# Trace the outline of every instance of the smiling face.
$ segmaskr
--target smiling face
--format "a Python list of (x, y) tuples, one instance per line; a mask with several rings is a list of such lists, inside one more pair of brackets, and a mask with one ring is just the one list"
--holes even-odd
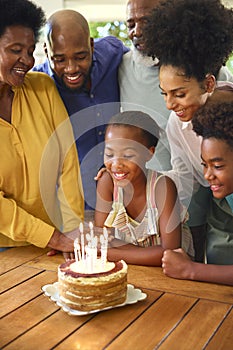
[(154, 151), (154, 147), (148, 148), (146, 144), (146, 141), (143, 137), (140, 129), (136, 127), (131, 127), (119, 125), (112, 125), (107, 127), (105, 138), (105, 143), (104, 162), (107, 169), (116, 183), (120, 186), (124, 186), (129, 183), (135, 184), (142, 180), (144, 181), (145, 177), (144, 173), (145, 171), (145, 164), (151, 157)]
[(187, 78), (180, 69), (169, 65), (161, 66), (160, 71), (160, 84), (161, 92), (164, 97), (166, 103), (166, 107), (170, 110), (174, 111), (181, 121), (186, 122), (192, 119), (194, 114), (199, 108), (205, 104), (208, 98), (212, 93), (214, 89), (215, 85), (215, 80), (213, 76), (208, 76), (203, 83), (199, 83), (196, 78)]
[(0, 38), (0, 82), (12, 86), (19, 86), (23, 83), (25, 75), (34, 65), (34, 59), (33, 55), (35, 47), (35, 40), (33, 31), (29, 28), (21, 26), (9, 26), (4, 33)]
[(127, 4), (126, 11), (126, 20), (128, 31), (128, 36), (132, 42), (135, 48), (139, 51), (143, 51), (144, 49), (144, 40), (142, 35), (142, 31), (143, 27), (147, 21), (152, 9), (156, 7), (158, 5), (159, 1), (160, 0), (129, 0)]
[(209, 183), (212, 191), (215, 198), (223, 198), (232, 193), (233, 193), (233, 171), (232, 173), (233, 166), (233, 150), (225, 141), (219, 140), (215, 138), (203, 139), (201, 150), (201, 156), (203, 161), (204, 173), (205, 178)]
[(70, 29), (70, 23), (67, 23), (67, 26), (65, 25), (61, 27), (57, 26), (53, 29), (49, 45), (47, 44), (46, 52), (52, 68), (58, 77), (67, 88), (74, 90), (79, 90), (88, 80), (92, 62), (93, 44), (93, 40), (90, 38), (88, 33), (77, 23)]

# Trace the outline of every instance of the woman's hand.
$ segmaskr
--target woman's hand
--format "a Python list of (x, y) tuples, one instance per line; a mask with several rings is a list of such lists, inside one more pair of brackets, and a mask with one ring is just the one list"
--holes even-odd
[(94, 180), (98, 181), (102, 176), (102, 174), (106, 171), (107, 171), (105, 167), (104, 167), (100, 169), (97, 174), (94, 178)]
[[(74, 252), (65, 252), (64, 251), (63, 256), (65, 260), (66, 261), (71, 260), (75, 258)], [(52, 249), (47, 253), (47, 256), (53, 256), (60, 253), (62, 252)]]
[(66, 234), (64, 234), (57, 230), (55, 230), (47, 246), (51, 248), (51, 250), (46, 254), (49, 256), (53, 256), (57, 254), (58, 252), (62, 252), (65, 260), (69, 260), (74, 258), (74, 240), (77, 236), (79, 232), (79, 230), (78, 229), (73, 231)]
[[(57, 230), (55, 230), (47, 246), (51, 248), (51, 249), (47, 254), (47, 256), (53, 256), (57, 254), (58, 253), (63, 253), (64, 258), (66, 261), (75, 258), (74, 251), (74, 240), (79, 237), (79, 242), (81, 242), (81, 237), (80, 239), (81, 234), (79, 229), (75, 229), (75, 230), (68, 232), (64, 234), (60, 232)], [(102, 234), (103, 234), (103, 228), (98, 227), (94, 227), (94, 235), (98, 237)], [(90, 233), (90, 229), (88, 224), (84, 224), (84, 244), (87, 244), (86, 239), (86, 233)], [(108, 229), (108, 237), (109, 243), (113, 238), (111, 234), (111, 229)]]
[(53, 234), (49, 241), (47, 246), (53, 249), (53, 250), (57, 250), (63, 252), (72, 252), (74, 248), (74, 241), (73, 239), (68, 237), (68, 235), (66, 235), (55, 229)]

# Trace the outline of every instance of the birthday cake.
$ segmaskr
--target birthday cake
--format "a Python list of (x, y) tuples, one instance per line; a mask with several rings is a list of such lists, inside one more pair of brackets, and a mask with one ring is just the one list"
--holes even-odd
[(123, 260), (116, 262), (103, 262), (102, 258), (98, 258), (94, 261), (94, 265), (90, 269), (87, 265), (85, 260), (75, 261), (77, 260), (71, 260), (61, 264), (58, 268), (58, 284), (60, 299), (62, 303), (75, 310), (84, 311), (88, 311), (102, 309), (110, 306), (114, 306), (125, 302), (127, 294), (127, 265)]
[[(94, 235), (93, 223), (89, 222), (90, 232), (84, 235), (82, 222), (79, 228), (81, 235), (74, 240), (74, 249), (75, 259), (65, 262), (58, 267), (58, 284), (59, 294), (61, 302), (72, 309), (82, 311), (88, 311), (102, 309), (110, 306), (114, 306), (125, 302), (127, 294), (127, 265), (123, 260), (116, 262), (110, 262), (107, 260), (108, 238), (108, 233), (106, 227), (103, 228), (103, 233), (98, 237)], [(97, 256), (98, 240), (99, 244), (100, 256)]]

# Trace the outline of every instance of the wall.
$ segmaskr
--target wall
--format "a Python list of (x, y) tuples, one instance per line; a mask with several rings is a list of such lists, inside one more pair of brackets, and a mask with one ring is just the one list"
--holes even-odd
[(35, 3), (42, 7), (46, 14), (48, 16), (57, 10), (62, 9), (63, 9), (65, 5), (64, 4), (64, 0), (33, 0)]
[(65, 0), (34, 0), (34, 2), (40, 5), (45, 11), (48, 16), (55, 11), (64, 8), (68, 8), (76, 10), (81, 13), (86, 17), (88, 21), (101, 21), (116, 20), (114, 19), (121, 20), (125, 20), (125, 8), (126, 0)]
[(226, 6), (232, 8), (233, 6), (233, 0), (222, 0), (222, 3)]
[(125, 20), (125, 10), (126, 0), (84, 0), (65, 0), (64, 2), (65, 8), (72, 8), (80, 12), (86, 17), (88, 21), (108, 21), (121, 20)]

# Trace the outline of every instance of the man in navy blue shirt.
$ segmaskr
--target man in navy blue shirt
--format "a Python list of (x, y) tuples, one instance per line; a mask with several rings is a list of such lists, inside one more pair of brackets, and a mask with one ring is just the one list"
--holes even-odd
[(71, 10), (61, 10), (54, 13), (48, 20), (46, 27), (46, 41), (44, 45), (47, 59), (44, 63), (34, 67), (33, 70), (44, 72), (51, 76), (55, 82), (61, 97), (65, 105), (72, 122), (80, 163), (85, 199), (85, 209), (91, 209), (95, 207), (96, 186), (94, 178), (103, 163), (103, 156), (105, 127), (112, 115), (119, 112), (119, 97), (118, 74), (118, 67), (122, 59), (123, 54), (129, 50), (116, 37), (110, 36), (100, 39), (94, 41), (90, 36), (88, 24), (85, 18), (78, 12)]

